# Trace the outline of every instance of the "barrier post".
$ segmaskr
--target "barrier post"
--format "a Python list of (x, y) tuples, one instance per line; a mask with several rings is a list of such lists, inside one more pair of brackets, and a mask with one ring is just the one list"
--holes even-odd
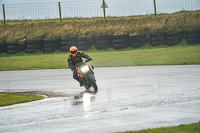
[(58, 2), (59, 8), (59, 13), (60, 21), (62, 24), (62, 22), (61, 9), (60, 2)]
[(4, 23), (5, 26), (6, 24), (5, 11), (4, 4), (2, 4), (3, 10)]
[(103, 6), (104, 18), (105, 20), (105, 4), (104, 0), (103, 1)]
[(156, 11), (156, 1), (154, 0), (154, 6), (155, 16), (155, 18), (157, 14)]

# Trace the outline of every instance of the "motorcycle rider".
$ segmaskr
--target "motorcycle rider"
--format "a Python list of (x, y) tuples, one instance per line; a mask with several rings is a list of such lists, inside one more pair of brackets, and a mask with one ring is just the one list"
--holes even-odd
[(72, 70), (73, 74), (73, 78), (77, 80), (80, 84), (81, 88), (83, 86), (83, 82), (78, 76), (77, 70), (76, 69), (76, 65), (79, 63), (83, 62), (82, 57), (87, 59), (89, 61), (93, 59), (89, 57), (91, 56), (85, 54), (82, 52), (77, 50), (77, 47), (73, 46), (70, 48), (70, 56), (69, 54), (67, 61), (68, 59), (68, 68), (70, 68)]

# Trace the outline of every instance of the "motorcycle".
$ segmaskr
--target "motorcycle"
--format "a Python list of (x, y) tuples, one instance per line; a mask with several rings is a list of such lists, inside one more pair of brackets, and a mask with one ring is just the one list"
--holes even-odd
[(93, 87), (94, 90), (93, 93), (97, 93), (98, 89), (98, 87), (96, 83), (96, 80), (94, 74), (94, 67), (91, 65), (90, 65), (86, 63), (92, 60), (87, 60), (84, 62), (82, 62), (77, 65), (76, 69), (79, 77), (83, 82), (83, 86), (85, 87), (86, 91), (86, 92), (90, 92), (90, 87)]

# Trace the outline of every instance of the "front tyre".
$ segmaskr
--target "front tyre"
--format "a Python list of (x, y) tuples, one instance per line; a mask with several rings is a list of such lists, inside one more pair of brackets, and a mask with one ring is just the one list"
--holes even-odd
[(91, 82), (94, 89), (94, 93), (97, 93), (98, 89), (98, 87), (96, 83), (96, 80), (95, 80), (93, 75), (91, 75), (88, 77)]

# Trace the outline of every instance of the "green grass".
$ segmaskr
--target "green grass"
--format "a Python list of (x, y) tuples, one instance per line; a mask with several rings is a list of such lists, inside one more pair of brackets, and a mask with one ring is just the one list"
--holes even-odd
[(200, 131), (200, 122), (196, 123), (194, 123), (186, 125), (182, 125), (169, 127), (165, 127), (159, 128), (151, 129), (136, 131), (132, 131), (122, 132), (125, 133), (199, 133)]
[[(95, 60), (90, 63), (97, 67), (107, 67), (130, 66), (136, 66), (159, 65), (183, 65), (200, 64), (200, 45), (183, 45), (181, 44), (176, 46), (170, 47), (163, 45), (157, 47), (153, 47), (148, 44), (138, 49), (134, 49), (130, 47), (126, 49), (119, 50), (115, 50), (111, 48), (103, 51), (98, 51), (93, 47), (88, 51), (83, 52), (91, 56)], [(67, 68), (68, 64), (67, 65), (67, 60), (69, 53), (64, 53), (42, 54), (31, 54), (21, 53), (19, 54), (13, 55), (1, 54), (0, 60), (1, 64), (0, 67), (0, 71), (19, 70), (27, 70), (48, 69), (58, 69)]]
[(200, 28), (200, 10), (195, 11), (184, 11), (172, 14), (160, 14), (156, 17), (153, 15), (138, 16), (120, 17), (107, 17), (105, 21), (103, 18), (65, 18), (61, 24), (58, 19), (50, 20), (12, 20), (14, 21), (9, 20), (6, 25), (3, 25), (3, 21), (0, 21), (0, 32), (1, 30), (0, 38), (0, 42), (10, 42), (24, 40), (24, 39), (29, 40), (34, 40), (54, 38), (68, 37), (85, 36), (87, 37), (108, 34), (145, 34), (149, 35), (149, 33), (154, 32), (160, 33), (161, 32), (166, 32), (170, 33), (171, 32), (182, 31), (191, 29)]
[(12, 93), (11, 91), (10, 93), (0, 92), (0, 107), (3, 106), (11, 105), (21, 103), (29, 102), (43, 99), (44, 97), (36, 95), (28, 94)]

